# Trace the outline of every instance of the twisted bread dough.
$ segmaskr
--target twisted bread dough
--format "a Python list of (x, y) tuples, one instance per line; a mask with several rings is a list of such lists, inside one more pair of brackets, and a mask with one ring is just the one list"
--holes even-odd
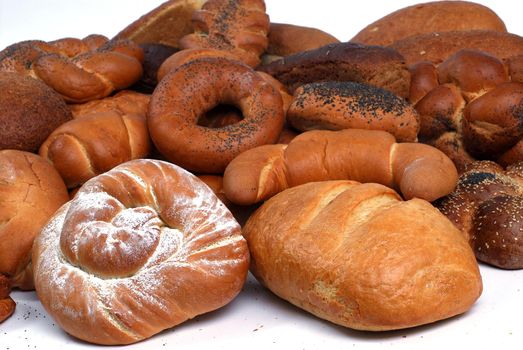
[(265, 4), (263, 0), (209, 0), (198, 10), (193, 13), (193, 24), (195, 32), (181, 38), (179, 44), (182, 49), (210, 48), (229, 51), (245, 63), (253, 67), (257, 66), (260, 61), (259, 57), (268, 46), (269, 18), (265, 12)]
[(303, 133), (294, 138), (288, 145), (277, 144), (257, 147), (244, 152), (231, 161), (225, 171), (223, 180), (225, 194), (233, 203), (246, 205), (265, 200), (288, 188), (309, 182), (346, 179), (364, 182), (376, 182), (399, 190), (406, 199), (416, 197), (431, 201), (450, 193), (454, 188), (458, 179), (457, 171), (451, 160), (440, 151), (433, 147), (417, 143), (396, 143), (392, 135), (384, 131), (370, 130), (347, 129), (339, 131), (314, 130)]
[(128, 87), (138, 80), (142, 74), (143, 53), (140, 47), (131, 41), (122, 39), (111, 41), (101, 35), (91, 35), (81, 40), (79, 39), (67, 38), (47, 43), (42, 41), (26, 41), (11, 45), (0, 53), (0, 71), (9, 72), (14, 72), (40, 79), (59, 93), (69, 102), (83, 102), (108, 96), (114, 91)]
[(81, 339), (98, 344), (126, 344), (139, 341), (194, 317), (225, 305), (239, 293), (245, 280), (249, 263), (247, 246), (241, 235), (240, 227), (231, 214), (206, 185), (187, 172), (169, 163), (151, 160), (136, 160), (121, 165), (87, 182), (70, 202), (63, 206), (49, 222), (35, 242), (33, 258), (36, 290), (44, 307), (67, 332)]

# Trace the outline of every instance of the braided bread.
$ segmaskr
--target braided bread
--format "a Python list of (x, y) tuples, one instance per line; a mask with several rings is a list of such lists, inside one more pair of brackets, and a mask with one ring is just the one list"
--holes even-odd
[(264, 52), (268, 45), (269, 19), (265, 12), (265, 4), (263, 0), (208, 0), (201, 8), (193, 13), (193, 24), (195, 32), (181, 38), (179, 44), (181, 49), (198, 49), (209, 48), (230, 51), (242, 61), (253, 67), (257, 66), (260, 61), (259, 57)]
[(68, 188), (73, 188), (81, 185), (89, 179), (131, 159), (143, 158), (149, 154), (151, 146), (145, 116), (137, 114), (121, 114), (115, 111), (109, 111), (100, 113), (90, 114), (65, 123), (51, 133), (39, 149), (39, 154), (53, 164), (64, 180)]
[(377, 184), (361, 184), (351, 181), (326, 181), (306, 184), (283, 191), (263, 204), (249, 219), (243, 230), (252, 257), (251, 270), (258, 280), (278, 296), (319, 317), (343, 326), (365, 330), (389, 330), (417, 326), (466, 312), (481, 294), (482, 284), (477, 263), (468, 244), (451, 222), (426, 201), (415, 199), (404, 202), (393, 190)]
[(46, 309), (66, 332), (85, 341), (101, 344), (126, 344), (139, 341), (194, 317), (221, 307), (233, 299), (240, 291), (246, 278), (249, 259), (247, 245), (241, 235), (240, 227), (231, 214), (206, 185), (187, 172), (172, 164), (151, 160), (135, 160), (121, 165), (87, 182), (70, 202), (63, 206), (49, 222), (35, 241), (33, 259), (37, 294)]
[[(445, 145), (446, 141), (439, 140), (440, 138), (457, 139), (456, 145), (464, 148), (456, 152), (447, 153), (453, 160), (461, 171), (470, 159), (489, 159), (493, 160), (504, 157), (505, 161), (518, 156), (503, 156), (520, 141), (523, 135), (523, 120), (520, 115), (523, 108), (523, 83), (514, 80), (520, 71), (516, 66), (510, 71), (506, 64), (496, 57), (481, 51), (464, 49), (449, 57), (437, 66), (427, 62), (417, 64), (412, 67), (411, 101), (420, 115), (420, 124), (419, 140), (434, 145)], [(447, 132), (456, 136), (446, 136)]]
[(506, 171), (494, 162), (484, 161), (469, 163), (466, 171), (461, 174), (455, 191), (435, 203), (436, 207), (442, 211), (463, 233), (471, 245), (478, 259), (492, 265), (507, 269), (523, 269), (523, 224), (521, 220), (523, 213), (523, 163), (517, 163), (508, 167)]
[(64, 97), (68, 102), (83, 102), (107, 96), (115, 90), (119, 90), (130, 86), (142, 76), (142, 68), (143, 52), (139, 46), (128, 40), (120, 40), (108, 41), (105, 37), (98, 35), (92, 35), (82, 39), (67, 38), (46, 43), (42, 41), (26, 41), (11, 45), (0, 53), (0, 72), (14, 72), (40, 79)]
[(242, 205), (249, 205), (269, 198), (287, 188), (310, 182), (318, 181), (348, 179), (363, 182), (376, 182), (400, 190), (404, 197), (408, 199), (416, 197), (431, 201), (450, 193), (455, 187), (457, 180), (457, 171), (451, 160), (440, 151), (431, 146), (415, 143), (396, 143), (392, 135), (384, 131), (370, 130), (347, 129), (339, 131), (314, 130), (303, 133), (294, 138), (288, 145), (266, 145), (247, 150), (232, 160), (225, 170), (223, 182), (225, 194), (232, 202)]

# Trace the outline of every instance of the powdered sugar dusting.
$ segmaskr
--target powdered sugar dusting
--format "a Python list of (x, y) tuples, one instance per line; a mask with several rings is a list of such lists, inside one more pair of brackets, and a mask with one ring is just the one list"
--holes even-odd
[[(104, 192), (97, 192), (96, 178), (71, 202), (64, 206), (46, 226), (37, 240), (38, 257), (35, 262), (37, 291), (43, 295), (42, 302), (51, 314), (59, 314), (63, 324), (81, 319), (95, 326), (98, 319), (102, 318), (111, 323), (116, 330), (140, 338), (124, 325), (120, 318), (133, 312), (132, 320), (146, 322), (147, 317), (160, 317), (159, 324), (165, 324), (162, 329), (169, 326), (167, 321), (178, 318), (175, 313), (184, 313), (189, 307), (184, 290), (184, 279), (176, 277), (179, 270), (182, 276), (192, 270), (215, 278), (226, 277), (240, 265), (246, 265), (247, 253), (239, 225), (227, 209), (200, 180), (175, 166), (161, 161), (141, 160), (129, 162), (112, 170), (133, 179), (156, 202), (150, 206), (125, 208), (120, 201)], [(60, 236), (66, 234), (64, 224), (78, 213), (83, 213), (75, 227), (80, 230), (71, 233), (78, 236), (73, 241), (73, 250), (80, 252), (87, 246), (101, 247), (95, 254), (112, 258), (116, 253), (130, 259), (138, 252), (148, 251), (146, 257), (132, 274), (123, 276), (102, 276), (87, 269), (81, 264), (71, 264), (60, 250)], [(174, 184), (184, 189), (169, 196), (164, 192), (160, 197), (156, 191), (165, 191), (167, 186), (155, 188), (133, 171), (133, 166), (137, 166), (142, 174), (161, 171), (161, 177), (179, 176)], [(180, 222), (180, 227), (169, 227), (166, 222)], [(168, 217), (176, 218), (167, 220), (156, 212), (157, 208)], [(183, 309), (176, 303), (179, 297), (182, 301)], [(205, 278), (199, 287), (205, 289)], [(83, 301), (79, 300), (79, 289), (82, 295)], [(167, 208), (159, 208), (160, 203)], [(191, 300), (199, 300), (194, 295)]]

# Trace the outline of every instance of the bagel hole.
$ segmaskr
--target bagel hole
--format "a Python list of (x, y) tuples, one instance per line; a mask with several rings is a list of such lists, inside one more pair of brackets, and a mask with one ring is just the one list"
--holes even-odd
[(221, 104), (216, 106), (210, 110), (202, 114), (198, 120), (197, 125), (210, 128), (219, 128), (224, 127), (228, 125), (234, 124), (244, 119), (243, 115), (240, 109), (233, 105), (225, 104)]

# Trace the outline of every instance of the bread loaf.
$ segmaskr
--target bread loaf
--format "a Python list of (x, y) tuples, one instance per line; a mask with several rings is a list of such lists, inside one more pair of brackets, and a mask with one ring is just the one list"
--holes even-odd
[(350, 81), (365, 83), (386, 89), (402, 97), (407, 97), (409, 92), (410, 78), (410, 73), (401, 55), (393, 49), (376, 46), (368, 46), (352, 43), (333, 43), (316, 49), (294, 54), (259, 67), (258, 69), (271, 75), (284, 84), (292, 94), (301, 85), (308, 83), (330, 81)]
[(318, 129), (337, 130), (352, 128), (353, 129), (382, 130), (393, 134), (399, 142), (416, 142), (419, 129), (418, 113), (412, 106), (403, 99), (384, 89), (378, 88), (367, 84), (350, 82), (324, 82), (318, 83), (304, 84), (295, 91), (294, 97), (287, 113), (287, 119), (294, 128), (303, 131)]
[(141, 77), (143, 71), (142, 67), (143, 53), (138, 45), (128, 40), (118, 40), (108, 41), (105, 37), (98, 35), (92, 35), (82, 39), (66, 38), (46, 43), (42, 41), (26, 41), (14, 44), (0, 52), (0, 72), (13, 72), (39, 79), (59, 93), (69, 102), (79, 103), (108, 96), (114, 91), (123, 89), (131, 85)]
[(407, 65), (411, 65), (421, 61), (427, 61), (438, 64), (461, 49), (472, 49), (482, 51), (492, 55), (504, 61), (512, 57), (523, 54), (523, 38), (515, 34), (494, 31), (476, 30), (471, 31), (461, 31), (437, 32), (417, 35), (405, 38), (397, 41), (388, 46), (396, 51), (403, 56)]
[(132, 159), (143, 158), (150, 153), (151, 143), (147, 127), (145, 116), (137, 114), (121, 114), (115, 110), (106, 112), (90, 114), (65, 123), (51, 133), (40, 148), (39, 154), (53, 164), (64, 180), (68, 188), (73, 188), (81, 185), (89, 179), (109, 170), (118, 165)]
[(330, 34), (318, 29), (290, 24), (282, 23), (270, 23), (270, 29), (268, 35), (268, 46), (265, 54), (279, 56), (286, 56), (298, 53), (304, 51), (312, 50), (333, 43), (339, 43), (339, 40)]
[(179, 48), (179, 39), (186, 35), (192, 33), (193, 29), (191, 20), (193, 12), (201, 8), (205, 0), (168, 0), (128, 25), (115, 36), (115, 39), (129, 39), (138, 44), (160, 44), (169, 46)]
[(34, 238), (58, 208), (68, 200), (68, 194), (63, 181), (55, 169), (45, 160), (37, 155), (27, 152), (15, 150), (0, 150), (0, 224), (0, 274), (8, 277), (10, 287), (15, 287), (23, 289), (33, 289), (33, 279), (31, 263), (31, 251)]
[(457, 181), (457, 171), (451, 160), (440, 151), (431, 146), (415, 143), (396, 143), (392, 135), (383, 131), (347, 129), (339, 131), (314, 130), (303, 133), (294, 138), (288, 145), (267, 145), (254, 148), (241, 154), (231, 161), (224, 172), (224, 188), (226, 196), (236, 204), (247, 205), (265, 200), (287, 188), (310, 182), (332, 180), (348, 179), (363, 182), (376, 182), (399, 190), (406, 199), (416, 197), (432, 201), (449, 193), (454, 189)]
[(433, 1), (414, 5), (402, 8), (381, 18), (367, 26), (349, 41), (372, 45), (379, 45), (386, 46), (404, 38), (416, 35), (435, 32), (481, 30), (488, 30), (506, 32), (506, 28), (502, 19), (493, 11), (487, 7), (477, 3), (462, 1)]
[(72, 119), (71, 113), (61, 96), (43, 83), (29, 77), (24, 77), (14, 73), (0, 73), (0, 149), (14, 149), (31, 152), (36, 152), (40, 146), (53, 130), (62, 124)]
[(269, 16), (265, 13), (266, 9), (264, 0), (208, 0), (203, 5), (201, 9), (194, 12), (192, 18), (194, 33), (182, 37), (179, 42), (180, 48), (185, 49), (206, 49), (210, 48), (229, 51), (243, 62), (252, 67), (257, 66), (260, 61), (259, 57), (266, 50), (268, 43), (267, 35), (269, 31)]
[(462, 232), (472, 247), (476, 256), (479, 260), (504, 269), (523, 269), (523, 227), (521, 219), (523, 212), (523, 163), (517, 163), (508, 167), (506, 171), (494, 162), (478, 161), (469, 164), (465, 172), (461, 174), (455, 191), (435, 203), (436, 207), (442, 211)]
[(379, 331), (412, 327), (450, 317), (467, 311), (481, 294), (482, 284), (478, 266), (467, 242), (451, 222), (426, 201), (415, 199), (404, 202), (393, 190), (377, 184), (360, 184), (350, 181), (326, 181), (306, 184), (283, 191), (263, 204), (248, 221), (243, 230), (251, 255), (251, 271), (260, 282), (281, 298), (319, 317), (343, 326), (363, 330)]
[(209, 188), (189, 173), (169, 163), (151, 160), (135, 160), (121, 165), (87, 182), (70, 202), (63, 206), (48, 223), (35, 242), (33, 256), (36, 291), (45, 309), (66, 332), (85, 341), (100, 344), (127, 344), (137, 342), (201, 314), (220, 308), (229, 302), (240, 292), (247, 274), (249, 254), (239, 226), (230, 213)]

